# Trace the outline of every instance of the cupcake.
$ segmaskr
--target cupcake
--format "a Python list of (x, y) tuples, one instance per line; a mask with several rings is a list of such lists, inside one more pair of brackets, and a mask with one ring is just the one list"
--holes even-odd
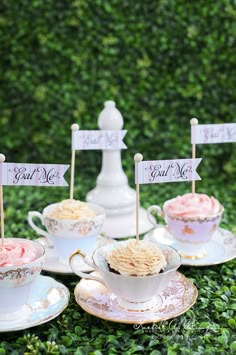
[(119, 246), (110, 251), (107, 256), (107, 261), (110, 271), (121, 275), (130, 276), (143, 277), (157, 274), (163, 271), (167, 264), (166, 259), (163, 253), (154, 243), (144, 240), (138, 241), (133, 239), (123, 243)]
[(181, 196), (178, 196), (165, 202), (164, 207), (164, 213), (170, 216), (178, 218), (204, 219), (218, 215), (222, 211), (223, 207), (217, 199), (212, 196), (209, 196), (205, 194), (192, 193), (188, 193)]
[(1, 242), (0, 249), (0, 267), (20, 266), (21, 265), (27, 264), (35, 260), (37, 256), (36, 251), (36, 250), (33, 243), (29, 241), (20, 239), (20, 240), (13, 239), (7, 238), (3, 238), (5, 239)]
[(79, 220), (85, 218), (93, 218), (97, 215), (96, 214), (95, 210), (89, 205), (87, 203), (72, 199), (66, 199), (57, 204), (55, 204), (54, 208), (48, 213), (48, 217), (51, 218), (55, 219), (74, 220)]

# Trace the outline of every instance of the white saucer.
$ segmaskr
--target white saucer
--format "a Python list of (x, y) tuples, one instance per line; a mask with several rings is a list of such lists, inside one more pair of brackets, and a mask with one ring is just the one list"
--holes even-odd
[[(207, 252), (206, 256), (200, 259), (191, 259), (182, 257), (182, 265), (199, 266), (205, 266), (218, 264), (226, 262), (231, 260), (236, 257), (236, 235), (229, 231), (221, 228), (219, 228), (214, 234), (211, 240), (204, 246)], [(170, 245), (178, 251), (178, 243), (172, 236), (164, 225), (160, 225), (145, 235), (144, 239), (157, 241), (157, 242), (165, 244)]]
[(0, 321), (0, 332), (6, 332), (20, 330), (25, 329), (39, 325), (47, 322), (58, 316), (67, 306), (69, 301), (70, 294), (67, 287), (50, 277), (40, 275), (37, 281), (32, 290), (30, 298), (28, 304), (24, 306), (28, 309), (27, 317), (19, 317), (14, 320)]
[[(43, 270), (46, 271), (59, 274), (73, 274), (73, 272), (69, 264), (65, 264), (60, 261), (59, 256), (57, 252), (54, 247), (49, 246), (49, 245), (46, 238), (42, 237), (39, 238), (35, 240), (37, 241), (45, 247), (45, 259), (44, 263)], [(99, 236), (97, 239), (96, 244), (95, 246), (91, 246), (91, 252), (87, 256), (91, 256), (95, 249), (104, 245), (115, 242), (113, 239), (105, 237)], [(81, 260), (81, 264), (79, 270), (83, 272), (88, 272), (94, 270), (86, 264)]]
[(190, 280), (186, 278), (180, 273), (176, 272), (175, 276), (170, 282), (167, 288), (163, 292), (156, 296), (158, 299), (156, 306), (146, 311), (142, 311), (128, 310), (124, 309), (119, 306), (119, 300), (117, 296), (109, 291), (105, 286), (98, 282), (93, 280), (82, 279), (75, 288), (74, 293), (76, 301), (85, 311), (97, 317), (107, 320), (121, 323), (140, 324), (158, 322), (176, 317), (182, 314), (192, 307), (196, 301), (198, 293), (197, 289)]

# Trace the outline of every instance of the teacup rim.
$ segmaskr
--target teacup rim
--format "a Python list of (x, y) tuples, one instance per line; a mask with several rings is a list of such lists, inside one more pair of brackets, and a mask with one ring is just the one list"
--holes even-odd
[[(176, 255), (179, 259), (178, 265), (166, 271), (163, 271), (156, 274), (144, 276), (138, 276), (124, 275), (113, 272), (109, 270), (102, 270), (103, 273), (109, 274), (111, 273), (117, 276), (118, 278), (123, 277), (134, 279), (144, 279), (148, 278), (149, 279), (162, 275), (166, 275), (170, 272), (176, 271), (182, 264), (181, 260), (181, 256), (175, 248), (169, 245), (160, 243), (152, 240), (150, 242), (163, 247), (163, 250), (166, 246), (168, 249), (172, 249)], [(96, 263), (94, 259), (95, 253), (102, 249), (104, 249), (107, 247), (111, 246), (115, 246), (116, 243), (112, 243), (114, 244), (109, 244), (98, 248), (94, 251), (91, 258), (98, 271), (100, 271), (101, 270)], [(118, 242), (119, 243), (125, 242), (128, 241), (127, 239), (126, 241)]]

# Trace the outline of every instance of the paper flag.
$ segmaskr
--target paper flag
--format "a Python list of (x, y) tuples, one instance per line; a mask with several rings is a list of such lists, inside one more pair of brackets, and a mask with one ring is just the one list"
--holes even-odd
[(122, 149), (126, 149), (127, 147), (123, 142), (124, 135), (128, 132), (125, 130), (84, 130), (72, 131), (72, 150), (107, 150)]
[(0, 185), (12, 185), (39, 186), (68, 186), (68, 185), (64, 178), (65, 173), (69, 167), (69, 165), (51, 164), (39, 164), (9, 163), (0, 163)]
[(192, 125), (191, 128), (191, 143), (194, 144), (220, 143), (236, 142), (236, 123), (230, 123), (226, 124), (219, 124), (197, 125)]
[(198, 158), (196, 159), (188, 159), (168, 160), (146, 161), (142, 161), (135, 164), (135, 183), (138, 184), (158, 183), (173, 182), (179, 182), (186, 181), (201, 180), (200, 176), (197, 174), (196, 169), (203, 158)]

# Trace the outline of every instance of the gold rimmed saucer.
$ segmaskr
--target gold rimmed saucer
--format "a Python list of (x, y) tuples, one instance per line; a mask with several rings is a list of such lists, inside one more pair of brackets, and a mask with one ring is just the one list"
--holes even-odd
[(146, 311), (142, 311), (126, 310), (120, 307), (118, 297), (97, 281), (82, 279), (77, 285), (74, 292), (76, 302), (87, 312), (99, 318), (115, 322), (133, 324), (141, 324), (158, 322), (176, 317), (184, 313), (193, 306), (196, 301), (198, 293), (197, 289), (190, 280), (186, 278), (180, 273), (176, 272), (175, 276), (164, 291), (158, 295), (158, 302), (154, 307)]
[[(207, 266), (219, 264), (232, 260), (236, 257), (236, 234), (232, 233), (232, 232), (222, 228), (218, 228), (213, 235), (211, 240), (205, 244), (206, 255), (200, 258), (189, 257), (184, 257), (184, 255), (181, 255), (182, 259), (182, 265), (197, 266)], [(145, 234), (144, 239), (148, 240), (152, 240), (164, 244), (169, 245), (179, 251), (180, 247), (178, 243), (169, 232), (167, 228), (163, 225), (159, 225), (158, 227), (149, 232), (150, 233)]]

